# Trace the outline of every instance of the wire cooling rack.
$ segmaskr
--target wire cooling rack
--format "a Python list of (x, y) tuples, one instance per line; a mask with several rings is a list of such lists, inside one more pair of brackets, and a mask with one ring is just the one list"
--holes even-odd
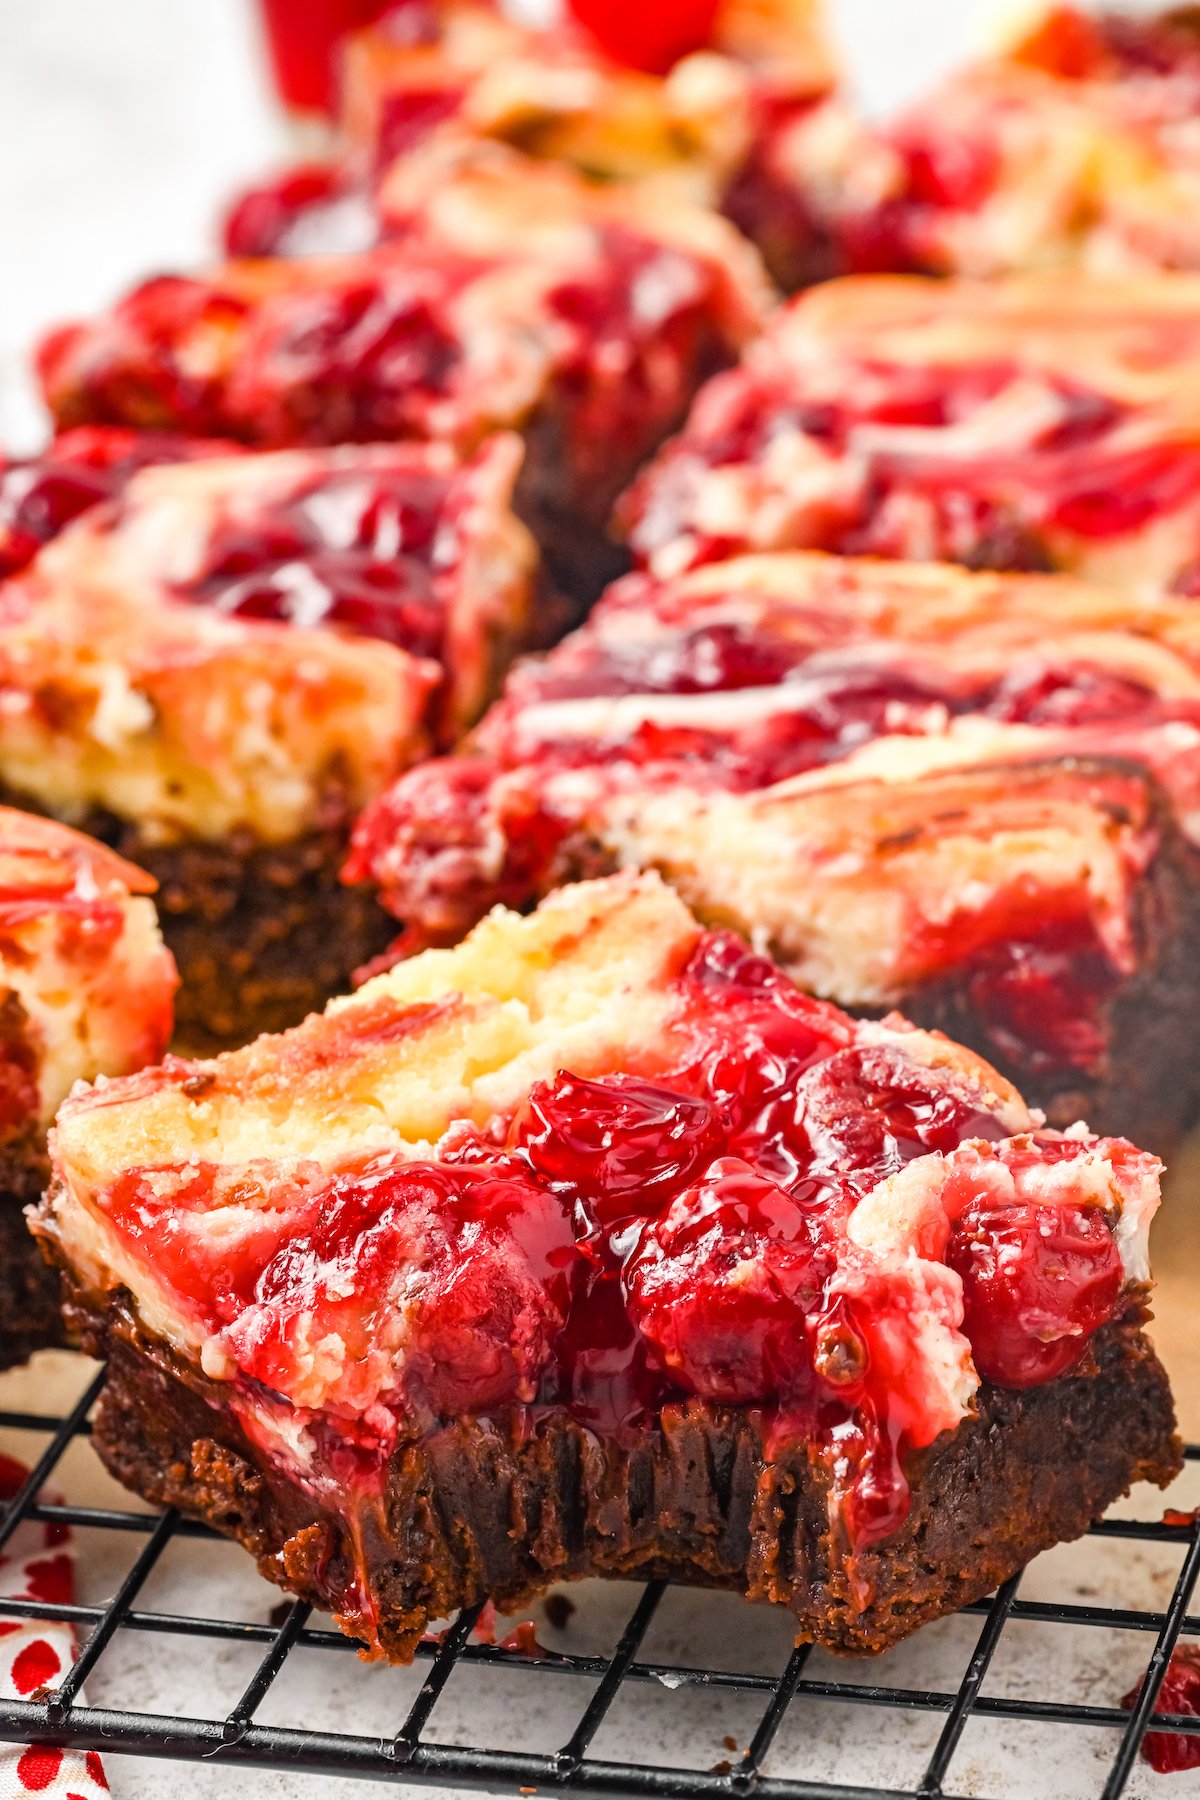
[[(956, 1757), (969, 1724), (1004, 1721), (1099, 1729), (1111, 1739), (1095, 1792), (1104, 1800), (1126, 1794), (1170, 1654), (1181, 1634), (1200, 1636), (1200, 1615), (1189, 1612), (1200, 1571), (1200, 1519), (1176, 1526), (1159, 1519), (1111, 1518), (1093, 1525), (1091, 1536), (1132, 1545), (1169, 1547), (1182, 1558), (1164, 1609), (1022, 1599), (1020, 1575), (972, 1609), (965, 1659), (958, 1681), (927, 1688), (830, 1678), (813, 1670), (811, 1646), (795, 1647), (778, 1674), (739, 1672), (720, 1663), (665, 1663), (639, 1654), (669, 1589), (662, 1582), (642, 1585), (610, 1652), (602, 1655), (514, 1649), (473, 1639), (480, 1609), (461, 1614), (438, 1640), (421, 1645), (424, 1678), (392, 1735), (358, 1735), (261, 1723), (260, 1713), (291, 1657), (305, 1650), (352, 1654), (354, 1646), (338, 1632), (313, 1623), (308, 1605), (283, 1601), (268, 1621), (208, 1615), (202, 1585), (187, 1588), (196, 1610), (148, 1610), (138, 1602), (171, 1545), (186, 1539), (218, 1541), (206, 1528), (175, 1513), (45, 1501), (42, 1489), (65, 1484), (60, 1464), (89, 1428), (89, 1415), (103, 1383), (100, 1374), (64, 1416), (0, 1410), (0, 1430), (45, 1442), (23, 1487), (0, 1516), (0, 1553), (22, 1519), (59, 1522), (88, 1534), (122, 1534), (135, 1547), (111, 1598), (102, 1605), (3, 1600), (4, 1614), (71, 1621), (80, 1640), (79, 1657), (57, 1691), (43, 1699), (0, 1700), (0, 1739), (185, 1761), (527, 1795), (547, 1792), (739, 1800), (917, 1800), (958, 1794)], [(878, 1713), (922, 1715), (941, 1721), (922, 1773), (913, 1785), (866, 1786), (859, 1780), (775, 1776), (764, 1768), (786, 1717), (813, 1701), (873, 1708), (873, 1732), (884, 1724)], [(261, 1652), (257, 1665), (232, 1709), (181, 1716), (84, 1704), (80, 1693), (118, 1641), (132, 1634), (170, 1634), (200, 1646), (224, 1639)], [(1006, 1631), (1055, 1626), (1141, 1635), (1151, 1645), (1135, 1709), (983, 1691)], [(715, 1699), (733, 1697), (754, 1710), (745, 1748), (712, 1767), (666, 1768), (594, 1753), (617, 1705), (653, 1685), (671, 1695), (700, 1688)], [(499, 1665), (523, 1684), (510, 1705), (536, 1713), (546, 1699), (546, 1684), (568, 1675), (587, 1678), (589, 1698), (560, 1749), (545, 1753), (437, 1742), (427, 1728), (452, 1676), (471, 1678)], [(1154, 1716), (1154, 1731), (1200, 1734), (1200, 1717)], [(244, 1554), (230, 1544), (222, 1549), (251, 1571)], [(1188, 1449), (1189, 1464), (1200, 1465), (1200, 1445)]]

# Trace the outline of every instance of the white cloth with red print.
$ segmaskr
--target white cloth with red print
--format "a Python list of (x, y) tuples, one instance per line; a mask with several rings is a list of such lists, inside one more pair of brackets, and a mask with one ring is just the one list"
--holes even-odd
[[(74, 1556), (69, 1528), (59, 1523), (23, 1520), (0, 1556), (0, 1697), (26, 1700), (45, 1688), (53, 1688), (75, 1659), (74, 1628), (66, 1622), (4, 1617), (3, 1602), (7, 1598), (66, 1604), (74, 1598)], [(47, 1800), (100, 1800), (109, 1790), (98, 1752), (0, 1744), (0, 1800), (19, 1800), (33, 1793)], [(14, 1459), (0, 1453), (0, 1501), (12, 1500), (29, 1472)]]

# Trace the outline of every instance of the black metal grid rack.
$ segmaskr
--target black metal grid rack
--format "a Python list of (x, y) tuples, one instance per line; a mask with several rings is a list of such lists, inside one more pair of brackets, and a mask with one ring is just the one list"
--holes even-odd
[[(173, 1537), (213, 1535), (180, 1515), (43, 1502), (39, 1496), (74, 1439), (84, 1434), (103, 1379), (99, 1375), (65, 1417), (0, 1410), (0, 1429), (41, 1434), (48, 1440), (22, 1488), (0, 1516), (0, 1551), (23, 1518), (137, 1535), (145, 1539), (113, 1596), (104, 1606), (1, 1600), (3, 1614), (71, 1621), (80, 1640), (79, 1657), (57, 1691), (44, 1700), (0, 1700), (0, 1739), (179, 1760), (376, 1779), (397, 1784), (464, 1787), (502, 1793), (567, 1793), (734, 1800), (912, 1800), (954, 1795), (952, 1761), (969, 1720), (990, 1718), (1106, 1728), (1114, 1747), (1098, 1800), (1115, 1800), (1126, 1791), (1171, 1652), (1181, 1634), (1200, 1636), (1200, 1614), (1189, 1612), (1200, 1573), (1200, 1518), (1184, 1527), (1150, 1520), (1109, 1519), (1092, 1527), (1095, 1536), (1175, 1545), (1185, 1552), (1165, 1611), (1023, 1601), (1018, 1576), (969, 1611), (980, 1619), (979, 1630), (957, 1686), (943, 1691), (815, 1678), (808, 1673), (810, 1646), (797, 1647), (778, 1676), (743, 1674), (719, 1667), (676, 1667), (639, 1659), (639, 1649), (666, 1590), (661, 1582), (643, 1586), (611, 1656), (533, 1655), (471, 1640), (479, 1609), (459, 1616), (439, 1642), (420, 1647), (429, 1672), (393, 1738), (285, 1728), (258, 1722), (256, 1716), (292, 1651), (300, 1647), (353, 1651), (341, 1633), (311, 1623), (308, 1605), (286, 1602), (274, 1624), (138, 1609), (139, 1595)], [(807, 1698), (944, 1717), (922, 1777), (912, 1787), (876, 1787), (770, 1776), (761, 1768), (789, 1709)], [(263, 1647), (261, 1662), (228, 1715), (179, 1717), (83, 1705), (79, 1691), (119, 1632), (180, 1634), (196, 1640), (231, 1639)], [(1011, 1620), (1145, 1633), (1152, 1645), (1137, 1706), (1131, 1711), (1063, 1701), (1009, 1697), (981, 1691), (1003, 1634)], [(640, 1682), (736, 1693), (761, 1709), (747, 1749), (728, 1767), (682, 1770), (600, 1759), (588, 1753), (619, 1692)], [(586, 1706), (563, 1748), (548, 1755), (429, 1742), (425, 1727), (453, 1672), (499, 1662), (535, 1685), (563, 1674), (585, 1675), (594, 1683)], [(1154, 1716), (1153, 1730), (1200, 1734), (1200, 1717)], [(1200, 1445), (1187, 1454), (1200, 1464)]]

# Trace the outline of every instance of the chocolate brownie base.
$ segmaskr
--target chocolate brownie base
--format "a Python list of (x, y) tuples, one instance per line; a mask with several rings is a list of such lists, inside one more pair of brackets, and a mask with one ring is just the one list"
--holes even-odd
[(36, 1350), (63, 1343), (62, 1279), (58, 1269), (49, 1266), (27, 1225), (23, 1209), (39, 1200), (49, 1174), (44, 1154), (31, 1150), (28, 1154), (0, 1152), (0, 1370), (23, 1363)]
[(382, 952), (397, 930), (368, 889), (344, 887), (338, 875), (346, 853), (346, 834), (334, 831), (315, 833), (283, 845), (268, 846), (232, 839), (223, 845), (195, 842), (166, 847), (146, 845), (128, 827), (106, 838), (124, 856), (147, 870), (160, 884), (156, 899), (163, 936), (177, 963), (182, 984), (175, 1007), (178, 1040), (199, 1053), (245, 1043), (260, 1033), (285, 1030), (351, 986), (354, 971)]
[[(181, 982), (175, 1009), (177, 1039), (192, 1052), (206, 1053), (244, 1044), (263, 1032), (283, 1031), (351, 986), (353, 972), (383, 952), (398, 930), (367, 888), (348, 888), (339, 881), (349, 830), (328, 828), (279, 845), (263, 845), (244, 833), (217, 844), (194, 840), (172, 845), (150, 844), (134, 824), (99, 810), (71, 823), (151, 874), (159, 884), (155, 899), (163, 936), (175, 959)], [(35, 812), (46, 810), (28, 797), (0, 786), (0, 802)]]
[(394, 1451), (387, 1464), (381, 1499), (363, 1503), (353, 1532), (247, 1440), (217, 1389), (140, 1335), (120, 1308), (105, 1320), (83, 1317), (88, 1347), (109, 1357), (108, 1380), (93, 1439), (113, 1475), (150, 1501), (177, 1506), (247, 1546), (267, 1578), (338, 1615), (339, 1623), (378, 1656), (406, 1662), (430, 1621), (491, 1596), (504, 1610), (519, 1610), (555, 1581), (592, 1576), (670, 1580), (728, 1588), (793, 1610), (799, 1635), (846, 1655), (880, 1652), (921, 1624), (981, 1597), (1049, 1545), (1075, 1537), (1136, 1479), (1165, 1483), (1179, 1471), (1180, 1454), (1167, 1378), (1135, 1321), (1102, 1333), (1090, 1372), (1022, 1393), (983, 1388), (978, 1415), (911, 1460), (909, 1517), (892, 1537), (854, 1555), (830, 1521), (830, 1471), (800, 1443), (766, 1460), (760, 1413), (687, 1401), (624, 1441), (600, 1437), (560, 1414), (458, 1420)]

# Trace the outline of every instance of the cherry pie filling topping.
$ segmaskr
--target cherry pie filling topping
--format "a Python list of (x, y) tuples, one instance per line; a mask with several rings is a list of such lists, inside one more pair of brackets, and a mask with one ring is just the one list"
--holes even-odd
[[(155, 1272), (204, 1337), (203, 1369), (232, 1387), (240, 1417), (274, 1406), (299, 1412), (321, 1468), (342, 1488), (369, 1496), (392, 1444), (447, 1419), (511, 1408), (565, 1412), (599, 1433), (635, 1433), (687, 1398), (761, 1408), (770, 1440), (811, 1439), (827, 1461), (853, 1542), (859, 1547), (896, 1529), (908, 1506), (903, 1460), (964, 1417), (921, 1349), (927, 1319), (987, 1381), (1019, 1390), (1058, 1378), (1084, 1363), (1091, 1334), (1120, 1314), (1126, 1281), (1116, 1238), (1123, 1187), (1157, 1165), (1122, 1142), (1040, 1132), (1013, 1137), (970, 1076), (924, 1064), (905, 1049), (905, 1031), (863, 1027), (807, 996), (730, 933), (703, 933), (675, 980), (677, 1030), (641, 1066), (591, 1079), (564, 1073), (535, 1085), (516, 1115), (452, 1128), (425, 1161), (386, 1155), (333, 1174), (311, 1163), (130, 1169), (99, 1195), (110, 1224), (133, 1251), (152, 1244)], [(856, 1230), (857, 1211), (889, 1181), (907, 1181), (908, 1223), (894, 1246)], [(162, 1078), (184, 1080), (193, 1065), (168, 1063)], [(1107, 1200), (1097, 1201), (1097, 1157), (1104, 1159)]]
[[(920, 552), (980, 564), (1036, 570), (1056, 567), (1055, 540), (1063, 534), (1096, 543), (1134, 533), (1200, 498), (1200, 442), (1174, 433), (1148, 443), (1135, 411), (1108, 396), (1005, 362), (919, 366), (864, 362), (838, 366), (836, 391), (817, 378), (798, 391), (772, 371), (739, 370), (712, 384), (691, 424), (623, 500), (621, 511), (638, 553), (651, 553), (684, 533), (693, 543), (693, 561), (717, 561), (746, 545), (711, 531), (691, 515), (691, 485), (707, 470), (739, 465), (768, 467), (775, 442), (801, 432), (837, 466), (859, 468), (853, 492), (831, 502), (828, 518), (815, 529), (821, 547), (847, 554), (910, 555), (906, 534), (915, 504), (922, 508), (922, 542), (932, 530), (937, 546)], [(1168, 361), (1173, 327), (1168, 323), (1149, 328), (1145, 356)], [(1024, 394), (1030, 422), (1023, 427), (1003, 415), (1017, 394)], [(996, 440), (985, 445), (985, 419), (996, 417)]]

